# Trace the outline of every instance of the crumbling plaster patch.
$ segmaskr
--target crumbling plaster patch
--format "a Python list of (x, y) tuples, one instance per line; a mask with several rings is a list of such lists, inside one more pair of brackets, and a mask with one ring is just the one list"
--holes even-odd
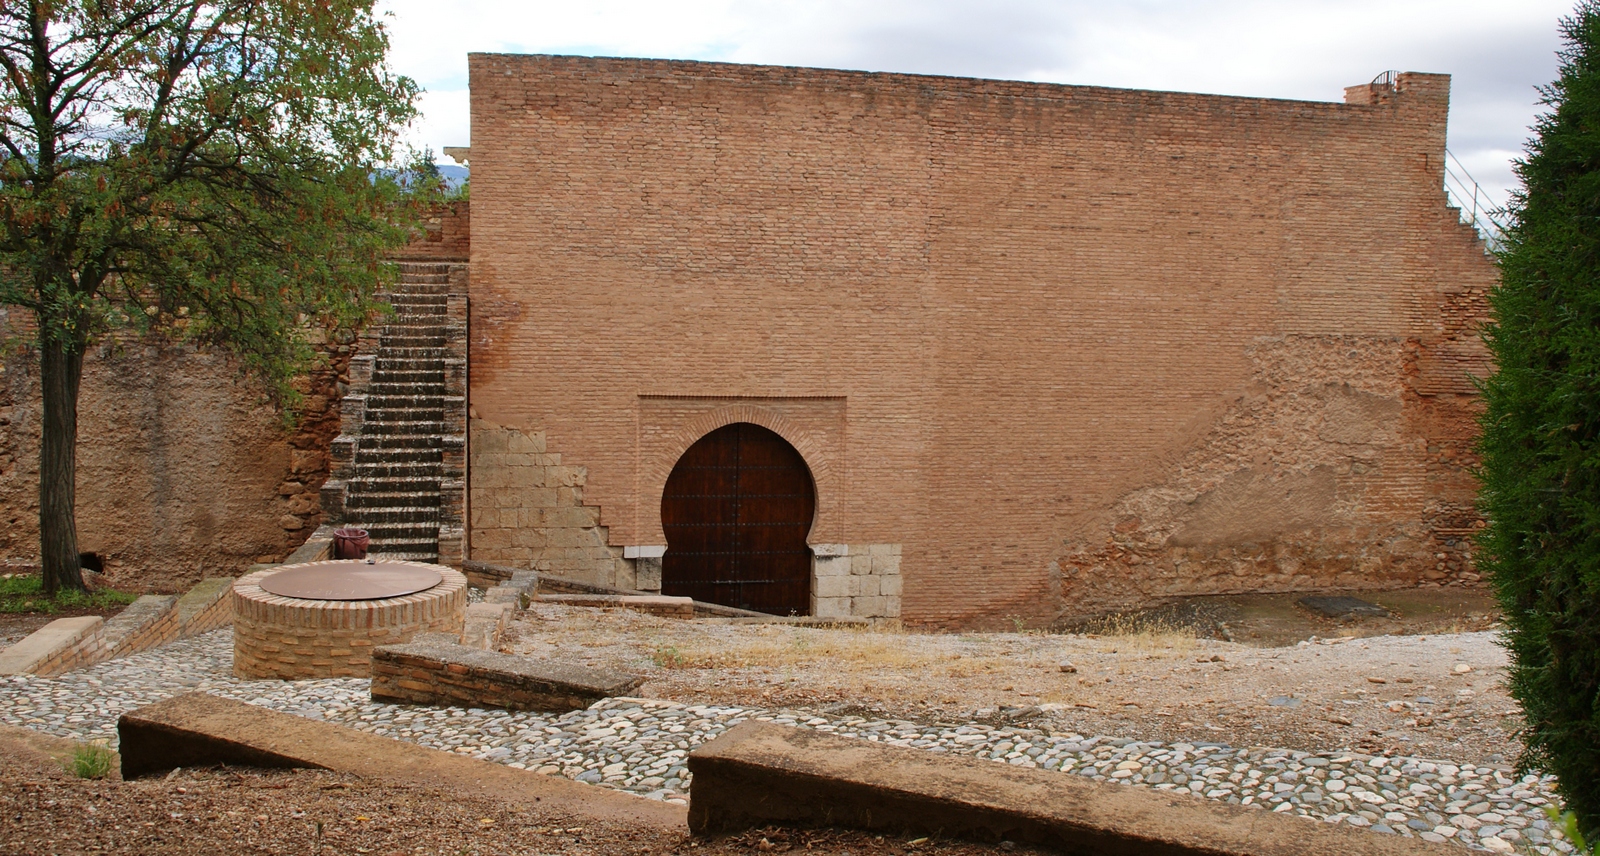
[(1251, 383), (1211, 411), (1210, 424), (1164, 460), (1168, 467), (1111, 503), (1106, 514), (1081, 523), (1063, 539), (1066, 550), (1054, 566), (1059, 580), (1058, 611), (1070, 615), (1080, 600), (1102, 608), (1178, 595), (1339, 587), (1359, 588), (1420, 580), (1428, 566), (1424, 453), (1428, 440), (1407, 429), (1416, 401), (1404, 382), (1415, 350), (1399, 338), (1316, 336), (1287, 336), (1256, 341), (1246, 352), (1252, 366)]

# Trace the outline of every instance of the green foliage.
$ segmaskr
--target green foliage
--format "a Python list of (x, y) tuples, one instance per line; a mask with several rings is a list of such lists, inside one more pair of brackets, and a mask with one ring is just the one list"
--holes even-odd
[(392, 169), (398, 129), (412, 118), (416, 86), (386, 67), (387, 37), (367, 0), (127, 0), (69, 0), (50, 4), (6, 4), (0, 16), (0, 194), (0, 302), (30, 308), (39, 323), (38, 338), (80, 348), (111, 328), (157, 332), (228, 348), (282, 392), (310, 355), (305, 329), (353, 326), (363, 317), (384, 274), (380, 254), (406, 238), (407, 191)]
[(1549, 110), (1538, 122), (1526, 156), (1515, 166), (1523, 186), (1509, 205), (1511, 223), (1500, 259), (1502, 283), (1491, 295), (1492, 322), (1484, 334), (1497, 366), (1483, 386), (1481, 506), (1489, 524), (1480, 537), (1480, 565), (1489, 572), (1505, 615), (1511, 691), (1525, 712), (1523, 768), (1554, 772), (1578, 826), (1591, 835), (1600, 827), (1600, 1), (1584, 0), (1562, 26), (1565, 41), (1559, 78), (1540, 92)]
[(66, 763), (67, 768), (73, 775), (83, 779), (101, 779), (108, 775), (112, 768), (115, 756), (108, 748), (98, 743), (78, 743), (75, 747), (71, 759)]
[(102, 589), (91, 593), (77, 590), (61, 590), (52, 596), (44, 593), (41, 577), (30, 575), (0, 577), (0, 613), (35, 613), (54, 614), (64, 611), (104, 611), (127, 605), (137, 599), (137, 595), (108, 589)]
[(1579, 827), (1575, 814), (1571, 811), (1563, 812), (1556, 807), (1547, 805), (1544, 809), (1545, 813), (1556, 826), (1576, 848), (1576, 852), (1582, 856), (1595, 853), (1594, 847), (1590, 846)]

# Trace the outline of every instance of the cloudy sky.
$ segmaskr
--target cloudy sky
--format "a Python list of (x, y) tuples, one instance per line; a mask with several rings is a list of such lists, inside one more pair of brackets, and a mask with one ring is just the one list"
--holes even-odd
[(414, 142), (434, 148), (470, 144), (466, 54), (476, 51), (651, 57), (919, 73), (1327, 101), (1341, 101), (1343, 86), (1364, 83), (1388, 68), (1453, 74), (1449, 149), (1497, 200), (1514, 181), (1509, 162), (1520, 153), (1538, 108), (1535, 87), (1553, 78), (1559, 44), (1558, 19), (1572, 10), (1572, 0), (985, 0), (566, 0), (379, 0), (390, 15), (394, 65), (424, 86), (424, 119), (414, 131)]

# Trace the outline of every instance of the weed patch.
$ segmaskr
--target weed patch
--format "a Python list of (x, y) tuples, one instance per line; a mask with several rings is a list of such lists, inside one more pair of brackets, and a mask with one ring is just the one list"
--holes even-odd
[(72, 757), (65, 765), (69, 772), (81, 779), (102, 779), (111, 771), (115, 755), (107, 748), (98, 742), (94, 743), (78, 743), (74, 749)]
[(27, 574), (0, 577), (0, 613), (33, 613), (56, 614), (64, 611), (91, 610), (110, 610), (126, 605), (137, 599), (137, 595), (111, 590), (102, 590), (90, 593), (75, 591), (59, 591), (54, 598), (48, 597), (43, 593), (42, 580), (38, 575)]

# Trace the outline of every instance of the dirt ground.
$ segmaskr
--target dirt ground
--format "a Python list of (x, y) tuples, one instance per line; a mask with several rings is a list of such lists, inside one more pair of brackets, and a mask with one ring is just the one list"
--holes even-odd
[[(510, 650), (641, 672), (647, 679), (639, 694), (684, 702), (815, 708), (929, 722), (1026, 722), (1058, 732), (1170, 741), (1200, 741), (1321, 751), (1342, 749), (1484, 763), (1510, 763), (1518, 714), (1503, 687), (1504, 651), (1495, 643), (1493, 604), (1481, 591), (1442, 588), (1361, 595), (1394, 611), (1390, 617), (1337, 621), (1314, 616), (1285, 595), (1220, 599), (1100, 622), (1097, 634), (1017, 633), (922, 634), (891, 627), (824, 629), (783, 625), (671, 620), (628, 611), (537, 605), (515, 626)], [(1218, 623), (1239, 642), (1201, 636)], [(1210, 618), (1177, 620), (1184, 611)]]
[(711, 840), (693, 840), (686, 830), (664, 837), (657, 830), (534, 811), (512, 811), (495, 802), (416, 788), (386, 786), (326, 771), (279, 771), (221, 768), (177, 771), (170, 775), (133, 781), (77, 779), (62, 768), (61, 757), (71, 752), (68, 742), (17, 734), (20, 729), (0, 729), (0, 852), (13, 856), (90, 853), (117, 854), (282, 854), (286, 856), (381, 854), (388, 856), (494, 854), (573, 854), (580, 856), (699, 854), (711, 856), (805, 852), (867, 856), (986, 856), (1003, 852), (1034, 853), (1030, 848), (910, 839), (845, 831), (768, 829)]

